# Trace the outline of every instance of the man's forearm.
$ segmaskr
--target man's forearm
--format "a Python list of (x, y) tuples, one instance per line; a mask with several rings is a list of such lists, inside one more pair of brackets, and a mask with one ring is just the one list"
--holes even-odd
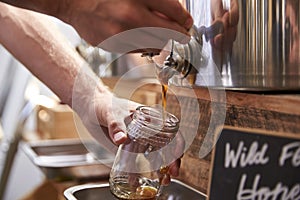
[[(51, 28), (51, 24), (47, 18), (40, 14), (25, 10), (20, 9), (0, 3), (0, 27), (5, 27), (5, 31), (0, 31), (0, 42), (37, 77), (41, 80), (60, 97), (63, 102), (69, 104), (71, 107), (72, 99), (73, 85), (80, 71), (84, 61), (69, 44), (59, 31), (57, 31), (55, 26)], [(90, 85), (86, 84), (82, 81), (82, 91), (86, 92)], [(99, 79), (99, 86), (105, 93), (106, 89)]]

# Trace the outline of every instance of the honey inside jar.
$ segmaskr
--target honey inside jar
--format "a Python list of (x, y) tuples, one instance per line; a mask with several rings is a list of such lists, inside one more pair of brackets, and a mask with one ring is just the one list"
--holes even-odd
[(128, 184), (125, 183), (121, 184), (117, 184), (114, 186), (118, 189), (116, 190), (121, 192), (117, 193), (115, 192), (114, 194), (118, 199), (123, 200), (154, 200), (156, 199), (158, 190), (154, 187), (149, 185), (144, 185), (136, 187), (133, 187)]
[(157, 189), (153, 187), (149, 186), (141, 186), (137, 188), (135, 193), (131, 194), (132, 199), (143, 199), (152, 200), (152, 199), (154, 200), (157, 194)]

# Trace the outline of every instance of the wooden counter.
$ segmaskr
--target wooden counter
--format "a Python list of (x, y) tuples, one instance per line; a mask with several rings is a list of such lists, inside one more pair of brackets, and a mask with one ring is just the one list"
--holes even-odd
[[(205, 148), (211, 146), (206, 143), (202, 145), (205, 137), (210, 134), (211, 142), (214, 135), (214, 130), (219, 125), (223, 125), (222, 120), (211, 120), (212, 113), (218, 116), (218, 109), (213, 111), (212, 106), (218, 106), (218, 104), (223, 104), (224, 112), (220, 110), (220, 114), (224, 114), (224, 121), (225, 125), (237, 127), (261, 129), (266, 130), (283, 132), (289, 133), (300, 134), (300, 96), (296, 95), (273, 95), (255, 94), (227, 91), (221, 91), (219, 96), (222, 101), (218, 103), (218, 92), (210, 90), (206, 88), (194, 88), (194, 89), (178, 87), (171, 87), (167, 100), (167, 110), (172, 113), (181, 118), (189, 118), (190, 123), (183, 124), (184, 128), (187, 129), (197, 126), (198, 130), (195, 138), (182, 159), (181, 169), (179, 179), (205, 193), (207, 192), (210, 169), (211, 153), (200, 159), (199, 154), (200, 148)], [(136, 90), (130, 98), (131, 99), (147, 105), (160, 104), (161, 100), (161, 86), (150, 81), (140, 80), (133, 80), (123, 81), (122, 84), (118, 84), (118, 89), (114, 87), (118, 79), (103, 79), (104, 83), (114, 90), (119, 96), (128, 98), (126, 91)], [(198, 106), (198, 111), (200, 111), (200, 115), (199, 119), (193, 119), (194, 116), (197, 116), (195, 106)], [(138, 87), (136, 85), (143, 85)]]

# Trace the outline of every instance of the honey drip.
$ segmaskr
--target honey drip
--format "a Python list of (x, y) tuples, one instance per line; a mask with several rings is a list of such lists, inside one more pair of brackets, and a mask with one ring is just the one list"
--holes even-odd
[(160, 186), (164, 184), (164, 180), (166, 177), (167, 175), (168, 177), (169, 166), (161, 166), (160, 169), (160, 171), (159, 171), (161, 175), (160, 179), (159, 177), (159, 182)]

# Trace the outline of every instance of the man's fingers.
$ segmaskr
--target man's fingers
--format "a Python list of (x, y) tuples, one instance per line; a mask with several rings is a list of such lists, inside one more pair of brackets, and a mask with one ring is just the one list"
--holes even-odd
[(120, 144), (126, 141), (127, 137), (127, 136), (124, 132), (120, 131), (121, 132), (113, 133), (113, 139), (116, 144)]
[(181, 163), (181, 159), (177, 159), (176, 161), (172, 162), (169, 166), (169, 174), (176, 177), (179, 175), (179, 171)]
[(161, 0), (154, 0), (150, 1), (146, 1), (146, 2), (151, 10), (154, 11), (161, 13), (167, 17), (168, 18), (179, 24), (179, 25), (183, 27), (187, 30), (189, 30), (193, 24), (193, 20), (191, 16), (183, 7), (178, 0), (164, 0), (164, 3), (161, 3)]

